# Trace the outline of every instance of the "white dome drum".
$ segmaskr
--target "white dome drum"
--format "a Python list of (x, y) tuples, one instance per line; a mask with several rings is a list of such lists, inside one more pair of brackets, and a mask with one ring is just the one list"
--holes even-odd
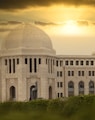
[(16, 50), (20, 53), (25, 53), (29, 54), (27, 53), (36, 54), (55, 54), (55, 51), (53, 50), (52, 43), (50, 39), (47, 34), (40, 29), (34, 26), (35, 25), (27, 24), (23, 24), (17, 27), (11, 32), (10, 32), (6, 38), (3, 42), (1, 48), (4, 53), (6, 50), (6, 54), (8, 51), (8, 55), (10, 50), (11, 55), (14, 52), (16, 52)]

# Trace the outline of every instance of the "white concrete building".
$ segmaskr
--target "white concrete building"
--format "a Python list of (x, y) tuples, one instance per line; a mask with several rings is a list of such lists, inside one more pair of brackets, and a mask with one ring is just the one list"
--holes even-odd
[(28, 24), (26, 25), (21, 25), (12, 31), (2, 43), (1, 51), (0, 55), (0, 101), (2, 102), (11, 100), (20, 101), (29, 101), (29, 99), (43, 98), (46, 99), (53, 99), (62, 97), (75, 96), (73, 95), (86, 94), (84, 95), (90, 94), (94, 94), (95, 92), (95, 57), (94, 55), (88, 56), (63, 56), (65, 55), (60, 56), (56, 55), (56, 53), (52, 46), (52, 44), (50, 38), (43, 31), (36, 27)]

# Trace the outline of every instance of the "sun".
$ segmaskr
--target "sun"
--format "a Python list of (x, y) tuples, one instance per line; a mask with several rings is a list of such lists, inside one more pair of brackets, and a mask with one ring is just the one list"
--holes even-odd
[(81, 29), (80, 28), (77, 24), (77, 22), (72, 20), (67, 20), (69, 21), (64, 22), (62, 26), (60, 26), (58, 30), (60, 34), (69, 35), (79, 35), (81, 33)]

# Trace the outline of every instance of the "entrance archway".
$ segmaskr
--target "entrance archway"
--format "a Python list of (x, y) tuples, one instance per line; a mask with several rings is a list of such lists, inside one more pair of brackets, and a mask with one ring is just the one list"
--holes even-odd
[(49, 99), (52, 99), (52, 87), (50, 85), (49, 90)]
[(13, 100), (16, 98), (16, 91), (14, 86), (11, 86), (10, 89), (10, 99)]
[(38, 99), (37, 98), (37, 87), (34, 85), (30, 87), (30, 100)]

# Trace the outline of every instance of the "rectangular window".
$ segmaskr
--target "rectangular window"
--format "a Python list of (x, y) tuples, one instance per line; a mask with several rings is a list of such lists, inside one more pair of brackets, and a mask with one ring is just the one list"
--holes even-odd
[(59, 89), (59, 82), (57, 82), (57, 86)]
[(19, 64), (19, 58), (17, 58), (17, 64)]
[(74, 76), (74, 71), (72, 71), (72, 76)]
[(57, 77), (59, 77), (59, 71), (57, 71)]
[(27, 58), (25, 58), (25, 64), (27, 64)]
[(37, 72), (37, 61), (35, 57), (34, 60), (34, 72)]
[(60, 77), (62, 77), (62, 71), (60, 71)]
[(13, 59), (13, 73), (15, 73), (15, 59)]
[(61, 81), (60, 83), (60, 87), (63, 87), (63, 83)]
[(53, 66), (52, 68), (52, 62), (53, 60), (51, 58), (51, 72), (52, 74), (52, 70)]
[(81, 76), (81, 71), (78, 71), (78, 76)]
[(41, 64), (41, 58), (39, 58), (39, 64)]
[(89, 76), (91, 76), (91, 71), (89, 71)]
[(84, 71), (82, 71), (82, 76), (84, 76)]
[(63, 97), (63, 93), (60, 93), (60, 97)]
[(47, 63), (47, 58), (46, 60), (46, 65)]
[(9, 73), (11, 73), (11, 59), (9, 59)]
[(53, 59), (53, 65), (55, 65), (55, 61)]
[(60, 66), (64, 65), (63, 64), (63, 61), (60, 61)]
[(79, 61), (76, 61), (76, 65), (79, 65)]
[(7, 59), (5, 59), (5, 65), (7, 65)]
[(70, 61), (70, 65), (73, 65), (73, 61)]
[(50, 73), (50, 59), (48, 59), (48, 73)]
[(94, 65), (94, 61), (91, 61), (91, 65)]
[(86, 61), (86, 65), (89, 65), (89, 61)]
[(69, 62), (67, 61), (65, 61), (65, 65), (68, 65)]
[(58, 97), (59, 99), (60, 95), (58, 92)]
[(95, 71), (92, 71), (92, 76), (95, 76)]
[(80, 64), (83, 65), (84, 63), (84, 61), (80, 61)]
[(32, 58), (30, 58), (29, 61), (29, 67), (31, 73), (32, 71)]
[(58, 59), (56, 62), (56, 66), (58, 66)]
[(70, 71), (68, 71), (68, 76), (70, 76)]

